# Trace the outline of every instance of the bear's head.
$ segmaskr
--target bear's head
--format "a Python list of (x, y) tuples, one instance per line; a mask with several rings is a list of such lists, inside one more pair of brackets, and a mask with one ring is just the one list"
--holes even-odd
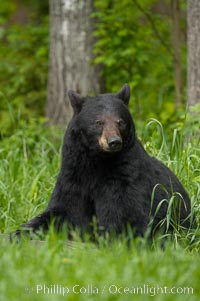
[(128, 84), (125, 84), (119, 92), (115, 94), (103, 94), (92, 97), (88, 96), (84, 97), (77, 93), (71, 90), (68, 93), (72, 107), (74, 111), (74, 115), (70, 126), (71, 136), (72, 137), (80, 142), (88, 149), (102, 154), (111, 154), (118, 153), (127, 148), (134, 142), (135, 136), (135, 127), (130, 113), (128, 109), (128, 105), (130, 98), (130, 88)]

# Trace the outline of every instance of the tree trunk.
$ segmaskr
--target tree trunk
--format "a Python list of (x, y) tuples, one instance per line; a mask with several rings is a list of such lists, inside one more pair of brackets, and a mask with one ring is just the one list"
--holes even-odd
[(182, 83), (182, 77), (181, 56), (181, 29), (180, 25), (181, 17), (179, 0), (171, 0), (172, 20), (172, 34), (173, 54), (174, 67), (175, 83), (175, 101), (176, 109), (179, 109), (178, 108), (183, 101), (182, 88), (183, 88)]
[(188, 32), (187, 36), (188, 42), (188, 58), (187, 65), (188, 69), (187, 82), (187, 97), (188, 109), (191, 105), (200, 104), (200, 1), (198, 0), (188, 0), (188, 13), (187, 17), (188, 25)]
[(68, 123), (72, 115), (72, 110), (66, 93), (68, 89), (72, 89), (79, 93), (85, 95), (89, 93), (98, 93), (100, 90), (100, 79), (99, 79), (97, 67), (91, 64), (91, 60), (93, 57), (92, 51), (93, 43), (93, 21), (90, 16), (93, 10), (93, 0), (81, 1), (83, 0), (50, 0), (50, 44), (49, 67), (48, 90), (48, 96), (46, 108), (46, 114), (50, 121), (50, 123), (65, 125)]

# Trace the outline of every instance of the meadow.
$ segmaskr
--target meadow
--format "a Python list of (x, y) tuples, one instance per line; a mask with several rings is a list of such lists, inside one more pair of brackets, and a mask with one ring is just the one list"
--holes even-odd
[[(136, 238), (127, 246), (125, 238), (115, 239), (110, 243), (106, 240), (97, 245), (86, 240), (83, 244), (78, 237), (73, 244), (68, 244), (63, 233), (57, 235), (52, 228), (43, 240), (30, 240), (25, 238), (20, 242), (9, 242), (6, 235), (16, 229), (23, 223), (40, 213), (46, 206), (55, 183), (60, 164), (60, 151), (64, 132), (55, 128), (38, 125), (36, 120), (28, 125), (22, 122), (12, 135), (0, 140), (0, 249), (0, 301), (11, 300), (115, 300), (157, 300), (170, 301), (199, 300), (200, 296), (200, 259), (199, 255), (200, 245), (200, 233), (199, 228), (184, 233), (174, 232), (170, 239), (163, 248), (160, 243), (161, 236), (151, 243), (143, 239)], [(176, 128), (172, 131), (170, 140), (165, 137), (165, 130), (156, 120), (150, 120), (140, 132), (141, 139), (147, 151), (161, 160), (176, 173), (188, 192), (191, 198), (198, 225), (200, 218), (200, 141), (198, 129), (193, 131), (191, 124), (185, 126), (180, 129)]]

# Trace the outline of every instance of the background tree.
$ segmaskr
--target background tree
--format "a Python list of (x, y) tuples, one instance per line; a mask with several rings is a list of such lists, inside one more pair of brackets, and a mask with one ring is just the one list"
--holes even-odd
[(46, 108), (46, 113), (51, 122), (57, 124), (65, 124), (71, 119), (72, 110), (68, 100), (67, 89), (73, 89), (78, 92), (83, 94), (94, 93), (98, 93), (100, 90), (100, 86), (98, 72), (98, 67), (91, 64), (91, 61), (93, 57), (92, 51), (93, 43), (93, 21), (90, 16), (93, 10), (93, 1), (91, 0), (86, 1), (78, 0), (50, 0), (50, 45), (49, 68), (48, 91), (48, 96)]
[(189, 107), (196, 104), (200, 104), (200, 0), (188, 0), (188, 9), (187, 20), (188, 25), (187, 36), (188, 54), (187, 69), (188, 67), (187, 78), (187, 102)]

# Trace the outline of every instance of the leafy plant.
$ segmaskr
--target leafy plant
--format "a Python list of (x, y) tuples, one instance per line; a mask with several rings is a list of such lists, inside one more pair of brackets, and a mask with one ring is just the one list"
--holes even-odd
[(29, 12), (30, 21), (23, 26), (19, 24), (11, 23), (10, 19), (17, 8), (12, 1), (8, 3), (7, 1), (2, 0), (0, 4), (0, 10), (3, 11), (2, 18), (0, 18), (0, 24), (1, 28), (0, 33), (0, 40), (1, 44), (0, 53), (0, 61), (1, 59), (0, 69), (0, 139), (5, 136), (8, 136), (17, 126), (20, 117), (29, 120), (29, 118), (44, 115), (44, 110), (46, 98), (47, 77), (48, 63), (48, 15), (42, 15), (41, 18), (35, 16), (34, 12)]
[[(95, 6), (96, 10), (93, 16), (96, 23), (96, 30), (94, 34), (96, 38), (94, 50), (96, 57), (93, 63), (102, 65), (102, 71), (107, 91), (116, 91), (123, 83), (127, 82), (130, 84), (132, 92), (131, 111), (136, 113), (139, 119), (157, 118), (164, 125), (171, 129), (177, 121), (183, 122), (184, 118), (184, 108), (180, 108), (176, 113), (174, 102), (174, 81), (173, 52), (171, 42), (171, 20), (169, 15), (156, 12), (154, 8), (157, 1), (153, 0), (146, 0), (138, 1), (132, 0), (116, 1), (104, 0), (106, 1), (95, 0)], [(182, 51), (182, 64), (185, 65), (185, 47), (183, 42)], [(182, 26), (184, 31), (184, 22)]]

